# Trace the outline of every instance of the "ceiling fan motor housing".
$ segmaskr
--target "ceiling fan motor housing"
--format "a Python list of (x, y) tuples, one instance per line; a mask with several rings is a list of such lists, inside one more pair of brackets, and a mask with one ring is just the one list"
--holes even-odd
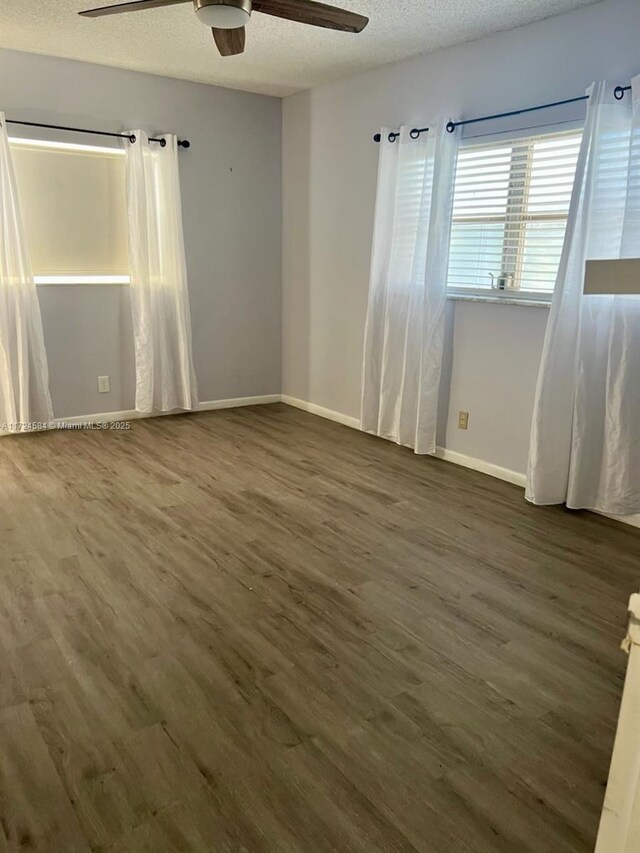
[(222, 29), (235, 29), (245, 26), (250, 20), (252, 8), (252, 0), (194, 0), (194, 7), (199, 20), (208, 27)]

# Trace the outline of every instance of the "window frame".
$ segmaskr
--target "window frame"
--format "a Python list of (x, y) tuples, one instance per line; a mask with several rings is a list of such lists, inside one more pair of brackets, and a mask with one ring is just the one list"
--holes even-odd
[[(562, 127), (550, 126), (527, 128), (520, 132), (516, 130), (470, 137), (461, 140), (459, 152), (475, 147), (494, 145), (498, 147), (501, 142), (513, 145), (509, 166), (509, 181), (505, 214), (480, 218), (467, 216), (455, 218), (452, 211), (451, 236), (454, 223), (491, 223), (507, 225), (510, 221), (518, 226), (514, 246), (506, 245), (508, 238), (504, 238), (502, 249), (502, 272), (513, 272), (516, 277), (522, 273), (526, 224), (530, 222), (536, 223), (568, 221), (568, 213), (562, 217), (552, 213), (528, 214), (526, 220), (522, 215), (514, 213), (514, 209), (522, 209), (522, 202), (528, 203), (531, 186), (531, 178), (535, 147), (531, 140), (547, 137), (583, 135), (584, 122), (564, 122)], [(446, 292), (447, 298), (455, 300), (479, 301), (534, 305), (550, 307), (556, 286), (548, 291), (517, 288), (506, 290), (479, 285), (475, 286), (451, 286), (447, 280)], [(516, 152), (519, 148), (526, 159), (524, 170), (525, 180), (520, 179), (523, 171), (519, 166)], [(454, 194), (457, 168), (454, 178)]]

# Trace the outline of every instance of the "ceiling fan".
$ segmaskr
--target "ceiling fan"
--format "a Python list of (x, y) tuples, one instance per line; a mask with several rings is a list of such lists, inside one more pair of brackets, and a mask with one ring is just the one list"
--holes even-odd
[(134, 0), (132, 1), (84, 11), (78, 14), (85, 17), (98, 17), (192, 2), (198, 19), (205, 25), (212, 28), (215, 43), (222, 57), (244, 53), (245, 45), (245, 26), (249, 21), (253, 11), (314, 26), (348, 32), (359, 33), (366, 27), (369, 19), (359, 14), (311, 0)]

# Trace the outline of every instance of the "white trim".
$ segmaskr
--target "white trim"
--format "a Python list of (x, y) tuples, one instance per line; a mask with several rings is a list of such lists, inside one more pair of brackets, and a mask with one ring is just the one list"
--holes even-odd
[[(469, 469), (478, 471), (493, 477), (513, 484), (522, 488), (526, 488), (526, 474), (502, 467), (493, 463), (442, 447), (437, 447), (435, 457)], [(286, 404), (350, 427), (360, 430), (360, 422), (358, 418), (348, 416), (321, 406), (282, 394), (281, 401)], [(601, 515), (605, 515), (613, 520), (633, 527), (640, 528), (640, 515), (634, 515), (626, 517), (610, 515), (605, 513), (596, 513)]]
[(323, 407), (313, 403), (286, 395), (281, 395), (281, 401), (286, 404), (324, 418), (358, 430), (360, 429), (360, 419), (355, 417), (345, 415), (336, 411)]
[(124, 157), (126, 152), (123, 148), (101, 146), (45, 140), (41, 140), (29, 138), (13, 137), (9, 137), (9, 143), (13, 146), (33, 148), (61, 150), (70, 153), (90, 154), (107, 156)]
[[(439, 447), (434, 455), (438, 458), (515, 484), (522, 487), (526, 486), (526, 475), (458, 452)], [(337, 412), (310, 402), (286, 395), (282, 395), (281, 401), (286, 404), (355, 429), (360, 430), (360, 419)]]
[[(165, 412), (142, 413), (134, 410), (126, 410), (122, 411), (58, 418), (54, 419), (56, 424), (81, 424), (112, 423), (118, 421), (122, 421), (160, 417), (177, 414), (187, 414), (190, 410), (176, 410)], [(274, 403), (280, 402), (280, 394), (251, 397), (235, 398), (201, 402), (196, 411), (200, 412)]]
[[(177, 414), (187, 414), (191, 410), (174, 410), (167, 412), (140, 413), (134, 410), (124, 410), (126, 411), (113, 412), (61, 418), (56, 418), (54, 423), (61, 424), (102, 423), (156, 417), (162, 417)], [(280, 394), (251, 397), (235, 398), (200, 402), (196, 411), (200, 412), (274, 403), (280, 402)]]
[(549, 309), (551, 308), (551, 299), (543, 300), (505, 297), (488, 295), (483, 295), (477, 292), (471, 292), (467, 294), (452, 292), (447, 293), (447, 300), (463, 302), (470, 302), (494, 304), (507, 305), (517, 305), (523, 307), (531, 307)]
[[(56, 418), (52, 421), (53, 426), (86, 424), (91, 425), (171, 415), (175, 414), (188, 413), (187, 410), (174, 410), (170, 412), (154, 412), (149, 414), (137, 412), (133, 410), (124, 410)], [(273, 394), (250, 397), (233, 398), (211, 401), (205, 401), (200, 403), (197, 410), (201, 412), (258, 405), (271, 404), (281, 402), (281, 394)], [(5, 430), (0, 430), (0, 436), (19, 435), (29, 434), (29, 431), (23, 432), (16, 432)]]
[(131, 279), (129, 275), (114, 275), (67, 274), (63, 275), (34, 275), (34, 283), (39, 286), (68, 285), (130, 285)]
[(280, 403), (282, 398), (280, 394), (271, 394), (251, 397), (233, 398), (211, 401), (201, 402), (199, 405), (199, 411), (207, 411), (267, 404)]
[(146, 417), (132, 410), (121, 411), (104, 413), (95, 413), (90, 415), (55, 418), (53, 422), (54, 425), (71, 425), (88, 424), (111, 423), (119, 421), (126, 421)]
[(640, 528), (640, 514), (631, 515), (625, 516), (620, 516), (595, 510), (590, 510), (613, 520), (621, 522), (633, 527)]
[(503, 480), (524, 488), (526, 485), (526, 475), (483, 460), (441, 447), (437, 447), (435, 455), (437, 458), (489, 475), (495, 478)]

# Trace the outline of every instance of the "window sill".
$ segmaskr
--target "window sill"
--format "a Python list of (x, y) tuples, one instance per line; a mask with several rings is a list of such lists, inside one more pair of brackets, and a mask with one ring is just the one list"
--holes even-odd
[(130, 283), (130, 276), (125, 276), (107, 275), (103, 276), (97, 275), (72, 275), (50, 276), (42, 276), (36, 275), (33, 280), (37, 286), (84, 286), (107, 285), (128, 286)]
[(447, 299), (453, 301), (486, 303), (503, 305), (542, 308), (550, 309), (551, 305), (551, 300), (542, 300), (519, 298), (515, 298), (475, 294), (447, 294)]

